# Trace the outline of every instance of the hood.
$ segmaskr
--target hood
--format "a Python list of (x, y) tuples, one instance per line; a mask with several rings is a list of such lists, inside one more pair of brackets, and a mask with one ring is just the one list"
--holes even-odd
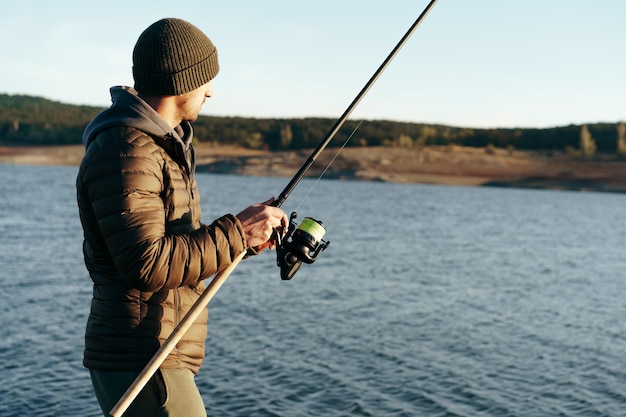
[(124, 126), (135, 128), (152, 136), (161, 137), (170, 136), (181, 142), (186, 149), (193, 135), (190, 124), (186, 122), (174, 130), (161, 118), (157, 112), (138, 96), (136, 91), (132, 87), (117, 86), (110, 89), (112, 106), (98, 114), (86, 127), (83, 133), (83, 143), (86, 149), (99, 133), (111, 127)]

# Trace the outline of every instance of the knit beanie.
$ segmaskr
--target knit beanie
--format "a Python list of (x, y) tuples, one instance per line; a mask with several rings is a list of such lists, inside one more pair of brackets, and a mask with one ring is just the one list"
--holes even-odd
[(133, 74), (136, 91), (148, 95), (157, 96), (180, 95), (193, 90), (205, 84), (215, 77), (219, 70), (217, 51), (210, 39), (195, 26), (183, 20), (174, 18), (166, 18), (158, 21), (149, 26), (140, 36), (133, 50)]

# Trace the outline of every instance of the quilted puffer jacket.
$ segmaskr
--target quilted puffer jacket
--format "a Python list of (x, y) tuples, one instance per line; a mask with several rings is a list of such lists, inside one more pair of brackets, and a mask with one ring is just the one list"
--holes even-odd
[[(113, 105), (98, 115), (85, 129), (83, 139), (86, 149), (77, 178), (77, 198), (84, 234), (83, 253), (86, 266), (93, 283), (93, 296), (86, 330), (84, 364), (87, 368), (106, 370), (141, 370), (184, 316), (205, 288), (203, 281), (230, 264), (234, 258), (247, 247), (241, 224), (235, 216), (228, 214), (208, 225), (202, 224), (199, 195), (194, 175), (195, 166), (191, 125), (185, 122), (173, 130), (131, 88), (114, 86), (111, 91)], [(208, 314), (205, 310), (163, 363), (162, 368), (189, 368), (196, 374), (203, 360)]]

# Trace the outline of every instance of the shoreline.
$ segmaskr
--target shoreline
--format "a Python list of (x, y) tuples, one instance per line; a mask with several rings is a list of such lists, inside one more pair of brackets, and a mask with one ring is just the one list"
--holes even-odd
[[(337, 149), (328, 149), (320, 155), (306, 176), (319, 176), (328, 164), (332, 163), (323, 178), (398, 183), (412, 183), (469, 186), (489, 186), (626, 193), (626, 161), (600, 156), (588, 160), (576, 159), (561, 155), (549, 156), (535, 152), (509, 151), (499, 149), (489, 152), (482, 148), (472, 148), (453, 146), (433, 146), (424, 148), (356, 147), (345, 148), (337, 155)], [(310, 154), (309, 150), (271, 152), (224, 145), (215, 146), (201, 143), (195, 146), (198, 172), (204, 172), (255, 176), (292, 177)], [(82, 145), (55, 145), (51, 146), (0, 146), (0, 163), (24, 165), (45, 165), (78, 166), (84, 153)]]

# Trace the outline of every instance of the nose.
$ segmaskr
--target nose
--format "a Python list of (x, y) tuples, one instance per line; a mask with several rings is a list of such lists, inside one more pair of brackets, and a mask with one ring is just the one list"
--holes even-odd
[(212, 84), (210, 80), (205, 86), (205, 97), (209, 98), (212, 97), (213, 93), (212, 86)]

